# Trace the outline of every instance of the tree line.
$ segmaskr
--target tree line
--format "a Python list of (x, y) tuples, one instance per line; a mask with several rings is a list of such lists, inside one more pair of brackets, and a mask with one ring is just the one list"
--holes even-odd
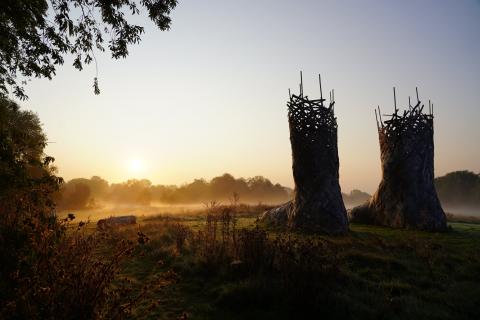
[(129, 204), (148, 205), (154, 202), (173, 204), (203, 203), (213, 200), (225, 202), (230, 200), (234, 192), (238, 195), (242, 202), (280, 203), (290, 199), (292, 190), (277, 183), (275, 184), (263, 176), (257, 176), (250, 178), (235, 178), (230, 174), (226, 173), (208, 180), (202, 179), (196, 179), (192, 182), (180, 186), (172, 185), (155, 185), (147, 179), (133, 179), (119, 183), (111, 183), (95, 175), (89, 179), (83, 178), (72, 179), (63, 185), (57, 195), (57, 203), (61, 209), (80, 209), (97, 207), (101, 202), (109, 202)]
[[(98, 176), (94, 176), (89, 179), (85, 178), (78, 178), (70, 180), (62, 185), (56, 195), (56, 201), (60, 209), (80, 209), (97, 208), (101, 203), (108, 202), (123, 204), (150, 205), (153, 201), (168, 204), (183, 204), (204, 203), (214, 200), (224, 202), (230, 201), (233, 193), (239, 194), (241, 202), (275, 204), (286, 202), (292, 198), (293, 189), (274, 183), (262, 176), (257, 176), (250, 178), (235, 178), (229, 172), (208, 181), (204, 179), (196, 179), (192, 182), (180, 186), (172, 185), (155, 185), (147, 179), (133, 179), (119, 183), (110, 183), (106, 180)], [(480, 206), (480, 175), (469, 171), (456, 171), (436, 178), (435, 183), (438, 195), (443, 205), (455, 205), (476, 207)], [(342, 193), (343, 199), (347, 207), (360, 204), (368, 200), (372, 195), (356, 189), (348, 193)]]
[[(119, 183), (110, 183), (106, 180), (98, 176), (94, 176), (89, 179), (85, 178), (79, 178), (73, 179), (63, 184), (56, 196), (56, 200), (60, 209), (95, 209), (105, 202), (122, 204), (149, 205), (154, 202), (158, 202), (166, 204), (184, 204), (205, 203), (213, 200), (223, 202), (229, 202), (235, 192), (239, 197), (241, 202), (252, 203), (276, 204), (285, 202), (291, 199), (293, 190), (277, 183), (273, 183), (268, 179), (262, 176), (257, 176), (250, 178), (235, 178), (229, 172), (208, 181), (204, 179), (196, 179), (192, 182), (180, 186), (172, 185), (155, 185), (147, 179), (133, 179)], [(348, 194), (342, 194), (346, 205), (354, 205), (359, 204), (369, 199), (369, 194), (359, 190), (353, 190)]]
[(464, 170), (466, 171), (457, 171), (449, 173), (444, 176), (435, 179), (435, 185), (439, 197), (443, 205), (453, 206), (474, 207), (480, 207), (480, 174)]

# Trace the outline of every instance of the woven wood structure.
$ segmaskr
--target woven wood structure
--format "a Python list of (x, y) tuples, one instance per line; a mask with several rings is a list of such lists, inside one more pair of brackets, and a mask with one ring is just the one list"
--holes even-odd
[(380, 145), (382, 169), (382, 180), (376, 192), (370, 200), (365, 204), (355, 208), (350, 212), (351, 221), (369, 224), (388, 226), (398, 228), (409, 228), (433, 231), (444, 231), (447, 227), (445, 214), (440, 204), (434, 185), (434, 153), (433, 104), (429, 103), (429, 113), (424, 113), (424, 106), (419, 99), (417, 89), (417, 104), (413, 106), (409, 103), (408, 109), (401, 114), (397, 108), (394, 87), (394, 112), (386, 121), (382, 120), (379, 106), (375, 112)]
[(295, 187), (294, 200), (264, 213), (262, 219), (267, 222), (295, 229), (299, 229), (330, 234), (341, 234), (348, 231), (348, 220), (339, 185), (339, 164), (337, 144), (337, 125), (334, 113), (334, 91), (330, 92), (330, 104), (325, 107), (319, 75), (320, 91), (320, 99), (311, 100), (303, 94), (303, 83), (301, 75), (300, 90), (299, 95), (289, 94), (290, 98), (287, 104), (292, 154), (292, 164)]

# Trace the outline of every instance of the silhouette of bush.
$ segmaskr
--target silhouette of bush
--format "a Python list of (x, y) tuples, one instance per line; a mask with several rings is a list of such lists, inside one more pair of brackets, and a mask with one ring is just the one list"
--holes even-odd
[(86, 233), (86, 223), (73, 224), (74, 215), (70, 214), (61, 221), (55, 215), (54, 195), (59, 189), (63, 180), (55, 175), (55, 168), (51, 165), (54, 159), (42, 153), (46, 143), (46, 138), (42, 131), (38, 117), (33, 113), (20, 110), (19, 106), (10, 101), (0, 98), (0, 262), (0, 319), (99, 319), (103, 318), (114, 319), (123, 318), (131, 313), (136, 303), (143, 299), (145, 291), (134, 291), (131, 284), (118, 278), (117, 274), (122, 264), (132, 251), (133, 243), (126, 241), (106, 241), (109, 234)]

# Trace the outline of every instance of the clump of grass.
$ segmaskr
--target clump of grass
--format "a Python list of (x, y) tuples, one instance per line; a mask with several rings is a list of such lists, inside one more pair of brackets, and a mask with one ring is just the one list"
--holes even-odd
[(248, 270), (252, 273), (257, 271), (264, 266), (269, 266), (272, 259), (269, 244), (267, 234), (265, 230), (261, 229), (258, 226), (253, 229), (242, 229), (239, 233), (238, 250), (239, 254), (238, 257), (240, 262), (244, 263)]

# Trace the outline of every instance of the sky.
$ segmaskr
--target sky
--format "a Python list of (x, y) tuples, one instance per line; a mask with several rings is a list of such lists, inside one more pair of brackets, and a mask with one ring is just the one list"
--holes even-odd
[(393, 109), (392, 86), (397, 87), (397, 103), (404, 107), (419, 86), (420, 99), (427, 103), (430, 98), (435, 105), (435, 172), (437, 176), (456, 170), (480, 171), (480, 1), (468, 0), (342, 1), (286, 1), (272, 0), (254, 1), (214, 0), (204, 1), (186, 0), (180, 2), (172, 15), (171, 31), (161, 32), (145, 17), (135, 19), (146, 31), (140, 45), (131, 47), (129, 56), (123, 60), (112, 60), (108, 54), (97, 53), (100, 96), (93, 95), (94, 64), (79, 72), (71, 66), (72, 59), (68, 58), (53, 80), (33, 79), (26, 87), (29, 100), (20, 104), (38, 113), (50, 142), (45, 152), (56, 158), (59, 174), (66, 179), (98, 175), (112, 182), (119, 182), (131, 178), (147, 178), (156, 184), (182, 184), (201, 177), (208, 179), (227, 172), (237, 177), (263, 176), (287, 186), (293, 186), (286, 102), (289, 87), (296, 93), (299, 81), (299, 70), (303, 70), (304, 92), (311, 97), (318, 97), (318, 73), (322, 75), (324, 93), (335, 88), (341, 187), (346, 193), (355, 188), (370, 192), (375, 190), (381, 178), (379, 149), (374, 110), (378, 104), (386, 112)]

